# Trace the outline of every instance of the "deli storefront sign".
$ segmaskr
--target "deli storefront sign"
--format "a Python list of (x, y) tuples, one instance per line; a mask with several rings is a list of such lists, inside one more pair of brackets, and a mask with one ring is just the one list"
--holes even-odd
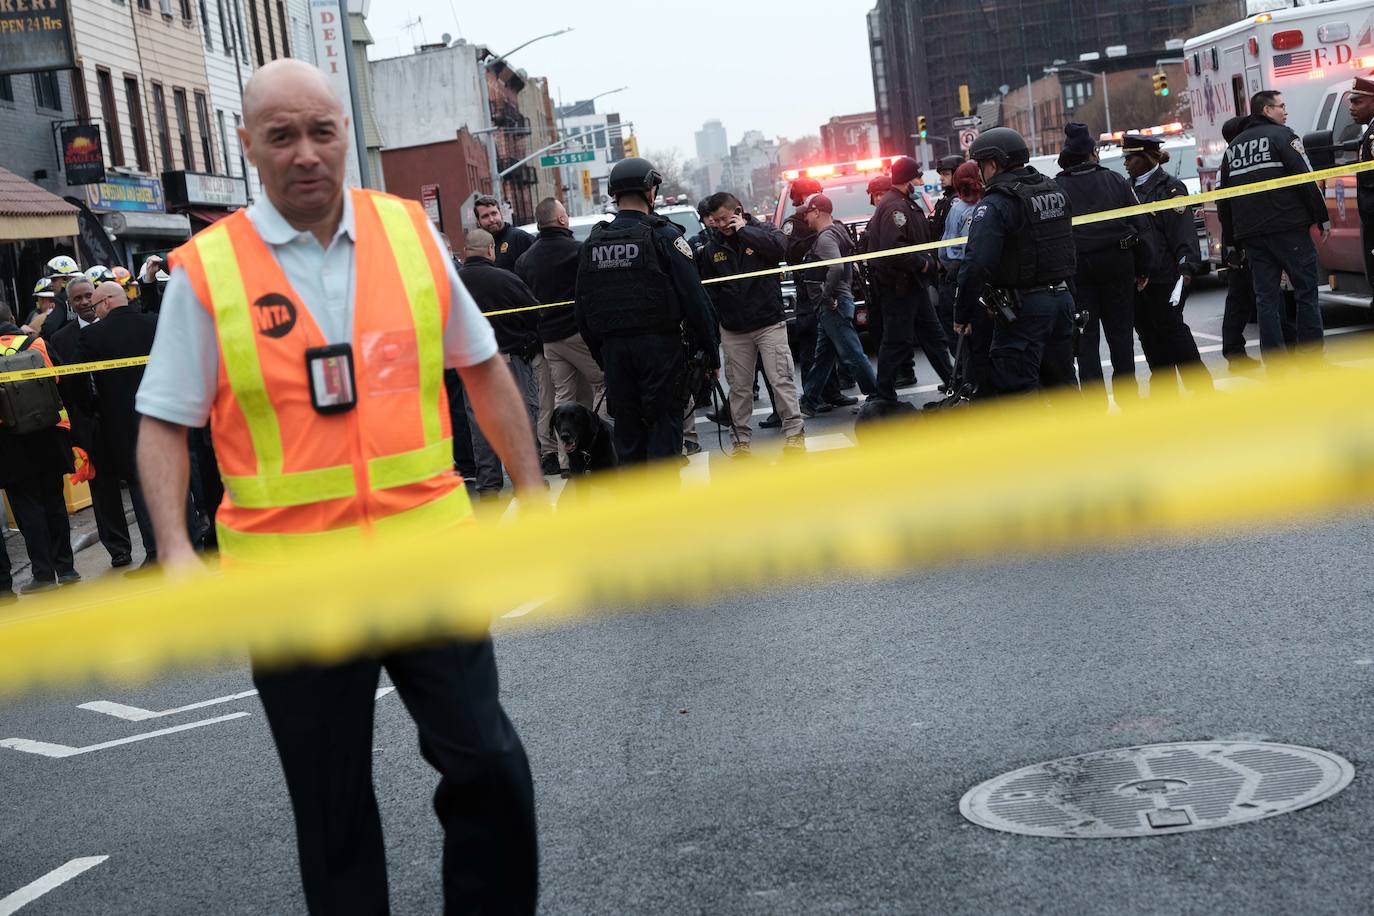
[(63, 162), (67, 184), (72, 186), (98, 183), (106, 181), (106, 176), (99, 128), (94, 125), (73, 125), (60, 128)]
[(243, 179), (184, 171), (162, 172), (162, 177), (169, 207), (191, 207), (240, 208), (247, 205), (246, 185)]
[(87, 201), (91, 209), (101, 211), (151, 212), (165, 212), (165, 207), (162, 183), (158, 179), (112, 175), (102, 182), (86, 186)]
[(71, 32), (69, 0), (0, 0), (0, 75), (14, 75), (32, 72), (73, 69), (75, 65)]

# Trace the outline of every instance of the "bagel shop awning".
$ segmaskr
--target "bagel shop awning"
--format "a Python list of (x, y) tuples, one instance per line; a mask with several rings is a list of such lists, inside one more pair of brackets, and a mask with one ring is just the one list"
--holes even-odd
[(78, 234), (77, 208), (39, 186), (0, 166), (0, 243), (74, 236)]

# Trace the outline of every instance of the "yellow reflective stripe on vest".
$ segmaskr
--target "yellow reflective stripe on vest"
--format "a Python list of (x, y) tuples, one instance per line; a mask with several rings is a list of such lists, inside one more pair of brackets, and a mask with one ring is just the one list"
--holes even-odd
[(315, 470), (274, 475), (244, 476), (223, 475), (223, 483), (234, 505), (241, 508), (258, 509), (303, 505), (326, 500), (353, 497), (357, 491), (352, 465), (342, 465)]
[(291, 473), (283, 472), (283, 448), (277, 415), (268, 395), (260, 363), (252, 317), (236, 254), (229, 233), (222, 229), (201, 233), (195, 240), (213, 300), (217, 329), (226, 376), (249, 430), (259, 473), (251, 476), (224, 476), (225, 485), (235, 505), (245, 508), (267, 508), (306, 504), (356, 495), (356, 485), (351, 464)]
[(371, 196), (402, 278), (416, 334), (420, 382), (420, 405), (426, 446), (433, 446), (439, 441), (442, 431), (439, 394), (443, 371), (443, 332), (438, 293), (423, 242), (404, 203), (397, 198)]
[[(249, 563), (277, 565), (296, 562), (302, 551), (329, 549), (341, 544), (353, 544), (363, 537), (363, 528), (351, 527), (320, 532), (288, 534), (239, 532), (218, 521), (217, 526), (219, 550), (228, 558)], [(374, 525), (376, 533), (389, 537), (411, 534), (436, 533), (456, 526), (471, 516), (472, 510), (465, 488), (458, 486), (445, 496), (404, 512), (378, 520)]]
[(428, 480), (453, 470), (452, 438), (444, 438), (433, 444), (412, 451), (372, 459), (368, 463), (368, 476), (370, 487), (375, 490), (397, 487)]

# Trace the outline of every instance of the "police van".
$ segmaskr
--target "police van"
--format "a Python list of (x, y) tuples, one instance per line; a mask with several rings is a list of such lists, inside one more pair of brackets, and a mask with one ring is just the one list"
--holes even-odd
[[(1309, 134), (1303, 145), (1317, 148), (1358, 134), (1351, 121), (1345, 97), (1354, 76), (1374, 72), (1374, 5), (1367, 0), (1330, 0), (1324, 3), (1265, 11), (1255, 10), (1243, 20), (1185, 41), (1184, 60), (1202, 191), (1215, 189), (1226, 144), (1220, 129), (1229, 118), (1249, 115), (1249, 98), (1263, 89), (1282, 92), (1289, 116), (1287, 126), (1300, 135)], [(1317, 245), (1326, 285), (1325, 297), (1368, 305), (1370, 294), (1359, 249), (1359, 222), (1355, 204), (1355, 176), (1348, 176), (1322, 184), (1333, 226), (1331, 240)], [(1221, 263), (1221, 229), (1215, 201), (1203, 206), (1212, 263)], [(1353, 153), (1337, 152), (1335, 162), (1351, 161)], [(1315, 168), (1324, 164), (1325, 156), (1318, 155)]]

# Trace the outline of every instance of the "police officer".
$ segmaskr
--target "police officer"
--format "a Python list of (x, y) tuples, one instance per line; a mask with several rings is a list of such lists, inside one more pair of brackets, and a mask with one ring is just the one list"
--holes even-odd
[(718, 341), (705, 291), (701, 285), (690, 244), (666, 219), (653, 213), (653, 203), (663, 177), (647, 160), (633, 156), (614, 164), (608, 180), (608, 194), (616, 201), (618, 212), (614, 220), (596, 225), (582, 249), (574, 310), (581, 333), (605, 375), (607, 407), (615, 422), (614, 441), (621, 464), (678, 456), (683, 448), (682, 427), (687, 398), (685, 338), (692, 351), (703, 353), (709, 370), (718, 369)]
[[(784, 220), (780, 228), (785, 237), (785, 261), (790, 265), (800, 265), (807, 257), (815, 242), (816, 232), (809, 228), (803, 212), (803, 206), (809, 198), (822, 192), (822, 185), (815, 179), (804, 176), (793, 181), (787, 189), (794, 212)], [(813, 278), (814, 271), (794, 274), (796, 327), (798, 351), (797, 362), (801, 378), (807, 378), (815, 357), (819, 327), (819, 316), (816, 303), (805, 280)], [(821, 409), (827, 411), (834, 407), (856, 404), (857, 399), (843, 395), (834, 373), (831, 373), (821, 395)]]
[(955, 322), (958, 333), (970, 334), (975, 310), (984, 307), (980, 301), (986, 290), (990, 301), (999, 302), (991, 348), (991, 381), (996, 394), (1032, 391), (1042, 386), (1075, 386), (1072, 351), (1074, 305), (1067, 282), (1075, 273), (1076, 259), (1068, 197), (1054, 181), (1028, 165), (1029, 151), (1024, 139), (1014, 130), (998, 127), (981, 134), (970, 148), (970, 158), (977, 162), (987, 190), (973, 214), (958, 285)]
[[(1187, 388), (1194, 382), (1205, 389), (1211, 386), (1210, 374), (1204, 369), (1192, 332), (1183, 317), (1184, 300), (1192, 276), (1201, 270), (1198, 244), (1192, 209), (1186, 206), (1149, 213), (1146, 217), (1148, 231), (1144, 236), (1152, 253), (1146, 286), (1136, 290), (1134, 316), (1137, 335), (1151, 372), (1153, 394), (1156, 374), (1162, 372), (1160, 393), (1176, 392), (1175, 370)], [(1123, 139), (1124, 164), (1140, 203), (1163, 201), (1189, 194), (1185, 186), (1160, 166), (1169, 161), (1169, 154), (1158, 138), (1129, 134)]]
[(943, 239), (946, 220), (953, 202), (957, 195), (954, 184), (954, 171), (965, 161), (961, 155), (949, 155), (938, 160), (936, 168), (942, 188), (942, 196), (935, 204), (930, 219), (930, 237), (935, 240)]
[[(1283, 335), (1284, 304), (1280, 276), (1286, 272), (1296, 299), (1297, 345), (1321, 349), (1323, 329), (1317, 290), (1319, 275), (1316, 247), (1311, 238), (1311, 226), (1318, 226), (1324, 242), (1330, 235), (1330, 222), (1324, 196), (1313, 181), (1217, 202), (1223, 230), (1223, 243), (1241, 247), (1249, 264), (1255, 292), (1262, 358), (1268, 364), (1289, 350)], [(1300, 139), (1286, 124), (1289, 113), (1280, 93), (1266, 89), (1252, 96), (1250, 111), (1235, 139), (1228, 145), (1219, 174), (1223, 187), (1229, 188), (1312, 171)], [(1195, 241), (1191, 249), (1194, 258), (1197, 254)]]
[[(1083, 320), (1076, 348), (1079, 379), (1086, 389), (1091, 384), (1105, 400), (1099, 342), (1105, 332), (1113, 370), (1112, 395), (1118, 405), (1138, 397), (1133, 330), (1133, 303), (1135, 290), (1146, 286), (1151, 259), (1149, 246), (1140, 239), (1150, 233), (1144, 215), (1080, 225), (1073, 229), (1077, 266), (1072, 293)], [(1054, 180), (1068, 197), (1072, 214), (1082, 215), (1137, 205), (1138, 201), (1127, 179), (1099, 164), (1097, 146), (1085, 124), (1074, 122), (1065, 126), (1066, 141), (1058, 160), (1061, 170)]]
[[(914, 348), (917, 341), (942, 381), (948, 382), (953, 368), (950, 352), (927, 288), (938, 279), (937, 261), (932, 252), (911, 252), (869, 260), (870, 273), (882, 289), (883, 333), (878, 356), (876, 397), (895, 401), (898, 376), (914, 356)], [(867, 227), (868, 249), (873, 252), (928, 243), (928, 220), (912, 198), (913, 184), (921, 175), (920, 165), (911, 157), (900, 157), (890, 166), (892, 186), (880, 200)]]
[(479, 227), (490, 233), (495, 241), (496, 254), (495, 267), (514, 272), (516, 262), (522, 254), (532, 246), (535, 240), (533, 236), (518, 227), (506, 223), (500, 201), (495, 196), (483, 195), (474, 200), (473, 211)]
[[(1349, 99), (1350, 113), (1354, 122), (1366, 126), (1358, 141), (1358, 161), (1363, 162), (1374, 161), (1374, 77), (1355, 77)], [(1357, 205), (1361, 223), (1361, 246), (1367, 279), (1370, 286), (1374, 291), (1374, 171), (1367, 171), (1356, 175)], [(1374, 307), (1374, 297), (1370, 304)]]

